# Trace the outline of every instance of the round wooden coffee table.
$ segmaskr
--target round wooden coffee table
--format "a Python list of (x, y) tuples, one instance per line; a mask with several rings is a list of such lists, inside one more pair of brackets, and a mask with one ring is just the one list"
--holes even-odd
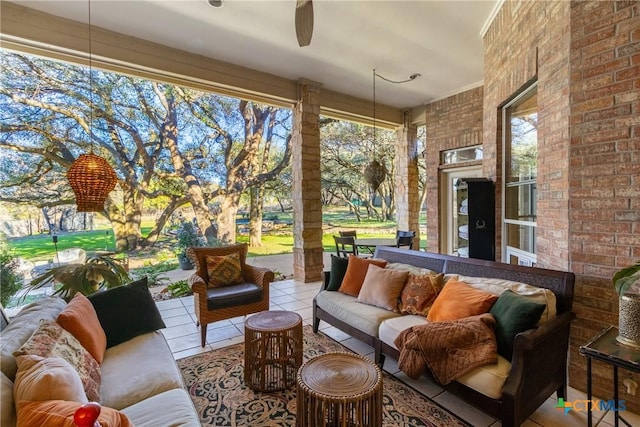
[(270, 392), (284, 389), (294, 386), (298, 369), (302, 363), (303, 340), (302, 335), (302, 319), (297, 313), (286, 311), (263, 311), (248, 318), (245, 323), (244, 381), (253, 390)]
[(300, 369), (297, 376), (297, 426), (303, 427), (318, 426), (382, 426), (382, 400), (383, 394), (382, 375), (380, 369), (372, 361), (354, 353), (339, 352), (320, 355), (306, 362)]

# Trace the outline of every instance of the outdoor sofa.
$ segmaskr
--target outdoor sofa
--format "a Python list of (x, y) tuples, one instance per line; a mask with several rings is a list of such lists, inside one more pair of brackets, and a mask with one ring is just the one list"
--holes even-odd
[[(107, 349), (102, 354), (102, 362), (98, 364), (98, 382), (94, 381), (96, 372), (88, 372), (91, 386), (99, 384), (99, 395), (97, 399), (84, 387), (86, 379), (76, 372), (78, 367), (66, 361), (67, 357), (78, 359), (81, 371), (90, 366), (96, 366), (80, 348), (74, 355), (66, 350), (63, 341), (71, 341), (65, 333), (59, 334), (55, 342), (47, 348), (35, 348), (36, 352), (47, 352), (54, 347), (60, 347), (67, 356), (60, 360), (60, 352), (56, 352), (42, 361), (32, 353), (19, 361), (13, 353), (24, 351), (26, 343), (43, 324), (50, 331), (57, 331), (61, 313), (69, 306), (62, 298), (46, 297), (27, 306), (18, 313), (0, 334), (1, 388), (1, 427), (13, 427), (17, 425), (45, 425), (53, 419), (28, 418), (42, 415), (68, 418), (68, 411), (83, 402), (98, 401), (102, 406), (103, 415), (119, 423), (123, 413), (135, 427), (200, 426), (199, 418), (183, 383), (182, 377), (163, 334), (157, 330), (165, 327), (144, 280), (93, 295), (89, 299), (105, 332)], [(18, 405), (23, 412), (21, 421), (17, 419)], [(81, 310), (74, 312), (84, 319), (88, 317)]]
[[(572, 273), (479, 260), (469, 259), (405, 249), (378, 247), (373, 258), (387, 261), (386, 268), (413, 270), (414, 273), (435, 272), (444, 273), (444, 289), (448, 280), (457, 279), (497, 295), (509, 287), (512, 291), (536, 294), (548, 303), (545, 313), (535, 327), (517, 334), (512, 342), (513, 350), (510, 359), (498, 355), (498, 363), (478, 367), (444, 387), (489, 414), (501, 420), (503, 426), (519, 426), (546, 400), (556, 391), (558, 398), (567, 398), (567, 360), (570, 326), (575, 314), (571, 313), (575, 279)], [(332, 272), (325, 272), (325, 282), (313, 302), (314, 331), (318, 331), (320, 320), (324, 321), (374, 347), (376, 362), (382, 364), (386, 355), (398, 360), (400, 353), (394, 342), (405, 329), (428, 322), (424, 316), (399, 313), (375, 306), (358, 302), (356, 297), (328, 289)]]

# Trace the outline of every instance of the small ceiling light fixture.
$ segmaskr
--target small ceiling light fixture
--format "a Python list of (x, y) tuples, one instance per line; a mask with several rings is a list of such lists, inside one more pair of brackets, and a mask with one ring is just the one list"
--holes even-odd
[(387, 174), (387, 170), (383, 163), (377, 160), (375, 151), (376, 143), (376, 77), (378, 77), (385, 81), (395, 84), (400, 84), (412, 81), (420, 77), (422, 75), (418, 73), (411, 74), (406, 80), (391, 80), (377, 73), (375, 69), (373, 69), (373, 138), (372, 161), (364, 168), (364, 176), (365, 180), (371, 187), (374, 193), (384, 181)]
[(90, 101), (89, 135), (90, 141), (90, 153), (86, 154), (81, 154), (71, 165), (66, 175), (70, 185), (76, 197), (77, 212), (102, 212), (104, 209), (104, 204), (110, 192), (114, 189), (117, 182), (117, 176), (114, 170), (108, 162), (103, 158), (97, 155), (93, 154), (93, 145), (91, 142), (93, 138), (93, 95), (91, 25), (91, 0), (89, 0), (89, 79)]
[(222, 0), (208, 0), (209, 5), (213, 6), (214, 7), (222, 7), (224, 1)]

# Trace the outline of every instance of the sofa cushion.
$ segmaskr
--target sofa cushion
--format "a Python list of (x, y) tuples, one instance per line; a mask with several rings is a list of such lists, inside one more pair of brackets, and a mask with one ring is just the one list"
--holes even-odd
[(506, 289), (500, 296), (489, 312), (496, 318), (495, 332), (498, 348), (498, 353), (508, 360), (512, 360), (513, 346), (514, 339), (517, 334), (535, 326), (545, 308), (545, 304), (540, 304), (529, 300)]
[(538, 303), (545, 304), (546, 307), (540, 318), (538, 325), (540, 325), (555, 317), (557, 312), (556, 307), (556, 296), (551, 290), (530, 285), (523, 283), (501, 279), (465, 276), (459, 275), (458, 280), (468, 283), (470, 286), (499, 295), (503, 292), (508, 289), (517, 294)]
[(373, 259), (363, 259), (353, 255), (350, 255), (348, 259), (348, 264), (346, 272), (339, 290), (341, 292), (354, 297), (358, 296), (368, 270), (368, 266), (371, 264), (384, 268), (387, 263), (385, 260)]
[(501, 399), (503, 389), (511, 369), (511, 363), (499, 354), (498, 356), (498, 362), (494, 364), (490, 364), (478, 367), (464, 375), (456, 379), (456, 381), (493, 399)]
[(336, 318), (373, 337), (377, 337), (379, 325), (383, 320), (401, 316), (398, 313), (377, 307), (360, 303), (353, 297), (340, 292), (322, 291), (315, 297), (316, 305), (326, 311)]
[(175, 389), (164, 392), (122, 409), (121, 412), (127, 415), (133, 424), (137, 427), (200, 427), (201, 425), (196, 413), (192, 402), (188, 394), (183, 389)]
[(401, 292), (401, 302), (399, 307), (401, 314), (414, 314), (421, 315), (426, 317), (433, 303), (439, 294), (443, 287), (443, 274), (422, 274), (418, 275), (410, 273), (406, 283)]
[(427, 317), (428, 321), (443, 321), (454, 320), (476, 315), (487, 313), (498, 297), (490, 293), (476, 289), (463, 282), (453, 280), (449, 280), (440, 293), (434, 302)]
[(381, 341), (390, 346), (397, 349), (394, 343), (397, 336), (403, 331), (411, 327), (428, 323), (428, 322), (424, 316), (416, 315), (405, 315), (383, 320), (379, 327), (379, 337)]
[(126, 285), (117, 287), (90, 295), (89, 299), (95, 308), (98, 318), (107, 338), (107, 347), (115, 346), (139, 335), (161, 329), (166, 327), (147, 286), (147, 277)]
[(348, 259), (331, 254), (331, 267), (329, 281), (328, 285), (326, 290), (333, 291), (338, 291), (343, 280), (347, 269), (348, 263)]
[(128, 341), (108, 349), (105, 353), (104, 361), (101, 367), (103, 379), (101, 387), (101, 404), (117, 409), (130, 406), (150, 397), (165, 391), (183, 387), (182, 377), (177, 367), (170, 349), (162, 334), (156, 331), (138, 336)]
[(91, 302), (82, 293), (77, 293), (65, 308), (61, 311), (56, 320), (63, 328), (72, 334), (93, 357), (100, 365), (102, 362), (107, 343), (107, 338)]
[[(48, 401), (24, 401), (18, 402), (17, 412), (18, 414), (18, 427), (48, 426), (63, 427), (76, 427), (74, 420), (75, 411), (83, 404), (79, 402), (75, 402), (59, 400), (50, 400)], [(119, 411), (102, 406), (98, 420), (100, 427), (133, 427), (127, 416)]]
[(372, 264), (368, 266), (368, 270), (358, 296), (357, 301), (363, 303), (398, 312), (398, 301), (408, 275), (408, 271), (389, 270)]
[(61, 400), (83, 402), (88, 402), (80, 377), (73, 367), (64, 359), (57, 357), (44, 358), (33, 355), (17, 356), (18, 368), (14, 385), (14, 399), (18, 402), (22, 400), (29, 401)]
[(51, 357), (60, 357), (66, 360), (78, 373), (81, 379), (87, 398), (92, 401), (99, 401), (100, 397), (99, 393), (101, 380), (100, 366), (87, 350), (73, 336), (54, 321), (42, 321), (37, 329), (26, 343), (18, 350), (13, 355), (17, 357), (23, 355), (36, 355), (44, 358)]
[[(510, 372), (511, 366), (510, 362), (498, 354), (498, 363), (481, 366), (456, 379), (456, 381), (494, 399), (500, 398), (505, 383)], [(390, 346), (397, 349), (394, 343), (397, 336), (404, 330), (414, 326), (429, 323), (423, 316), (413, 315), (406, 315), (395, 318), (388, 319), (382, 322), (379, 329), (379, 337), (381, 341)]]
[(55, 297), (49, 297), (33, 302), (25, 307), (13, 318), (9, 324), (2, 332), (0, 343), (0, 369), (10, 380), (14, 381), (17, 370), (17, 364), (13, 353), (21, 347), (31, 336), (38, 327), (41, 320), (55, 320), (58, 315), (65, 307), (66, 303), (63, 299)]
[(14, 427), (16, 423), (16, 414), (15, 405), (13, 397), (13, 383), (4, 373), (0, 372), (0, 425), (3, 427)]
[(239, 253), (235, 252), (227, 255), (207, 255), (205, 259), (208, 278), (208, 287), (222, 287), (242, 283), (243, 280)]

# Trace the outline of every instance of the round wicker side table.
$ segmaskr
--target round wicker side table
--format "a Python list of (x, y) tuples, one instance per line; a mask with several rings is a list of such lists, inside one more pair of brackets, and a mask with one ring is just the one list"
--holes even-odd
[(372, 361), (354, 353), (339, 352), (320, 355), (306, 362), (300, 369), (297, 376), (297, 403), (296, 407), (297, 419), (296, 425), (300, 427), (323, 426), (382, 426), (382, 399), (383, 395), (382, 376), (380, 369)]
[(248, 318), (245, 323), (244, 381), (253, 390), (268, 392), (285, 389), (291, 387), (295, 384), (297, 371), (302, 363), (303, 340), (302, 335), (302, 319), (297, 313), (286, 311), (263, 311)]

